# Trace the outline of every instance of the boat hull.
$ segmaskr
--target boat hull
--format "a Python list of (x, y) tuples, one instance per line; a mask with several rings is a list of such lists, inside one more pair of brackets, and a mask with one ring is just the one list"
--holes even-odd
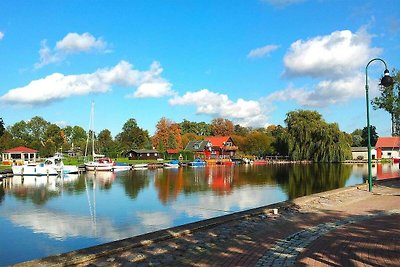
[(58, 173), (56, 169), (50, 166), (42, 165), (43, 164), (40, 164), (36, 165), (30, 165), (12, 166), (13, 175), (16, 176), (49, 176), (58, 175)]
[(113, 164), (111, 163), (104, 163), (94, 162), (84, 163), (86, 171), (112, 171), (113, 169)]

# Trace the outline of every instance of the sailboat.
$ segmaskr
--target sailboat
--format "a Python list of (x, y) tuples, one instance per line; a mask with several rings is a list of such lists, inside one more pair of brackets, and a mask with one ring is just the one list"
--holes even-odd
[(87, 158), (87, 153), (90, 134), (91, 134), (92, 152), (92, 160), (84, 163), (86, 171), (112, 171), (114, 163), (113, 162), (109, 157), (105, 157), (104, 155), (98, 154), (95, 153), (94, 130), (94, 102), (92, 102), (90, 118), (89, 128), (91, 131), (88, 136), (86, 145), (85, 154), (85, 158)]

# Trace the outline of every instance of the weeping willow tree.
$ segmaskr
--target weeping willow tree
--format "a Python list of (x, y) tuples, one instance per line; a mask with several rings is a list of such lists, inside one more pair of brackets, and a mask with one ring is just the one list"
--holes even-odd
[(315, 111), (299, 110), (287, 113), (285, 121), (287, 128), (287, 136), (289, 151), (289, 156), (294, 160), (311, 160), (315, 162), (340, 162), (351, 157), (351, 137), (345, 133), (341, 131), (336, 123), (327, 124), (319, 113)]

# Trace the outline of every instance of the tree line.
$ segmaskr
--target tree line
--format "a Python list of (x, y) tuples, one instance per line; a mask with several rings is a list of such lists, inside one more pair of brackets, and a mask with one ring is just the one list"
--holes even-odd
[[(294, 160), (308, 160), (330, 162), (342, 161), (350, 156), (350, 147), (352, 143), (351, 135), (341, 132), (338, 125), (326, 123), (318, 112), (306, 110), (296, 110), (288, 113), (285, 121), (286, 127), (279, 125), (272, 125), (265, 128), (254, 128), (241, 126), (223, 118), (215, 118), (210, 123), (189, 121), (185, 119), (179, 123), (174, 122), (164, 117), (158, 121), (154, 135), (150, 136), (148, 131), (138, 126), (134, 118), (127, 119), (121, 130), (114, 138), (108, 129), (103, 129), (99, 133), (95, 133), (96, 153), (106, 154), (111, 157), (119, 157), (126, 151), (133, 149), (150, 149), (154, 148), (161, 152), (171, 149), (182, 151), (189, 141), (201, 140), (208, 136), (231, 136), (239, 149), (238, 156), (255, 156), (259, 157), (272, 156), (287, 156)], [(67, 126), (62, 128), (55, 124), (49, 122), (39, 116), (35, 116), (28, 121), (20, 121), (6, 128), (3, 121), (0, 117), (0, 151), (19, 146), (26, 146), (38, 150), (42, 157), (50, 156), (61, 150), (65, 152), (72, 149), (79, 149), (84, 152), (88, 138), (92, 134), (79, 126)]]

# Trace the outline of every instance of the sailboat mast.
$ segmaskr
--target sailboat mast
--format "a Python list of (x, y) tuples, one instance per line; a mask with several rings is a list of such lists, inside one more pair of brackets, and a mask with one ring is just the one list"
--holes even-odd
[(95, 144), (94, 139), (95, 135), (94, 132), (94, 102), (92, 102), (91, 120), (92, 126), (92, 152), (93, 162), (95, 159), (95, 155), (94, 142)]

